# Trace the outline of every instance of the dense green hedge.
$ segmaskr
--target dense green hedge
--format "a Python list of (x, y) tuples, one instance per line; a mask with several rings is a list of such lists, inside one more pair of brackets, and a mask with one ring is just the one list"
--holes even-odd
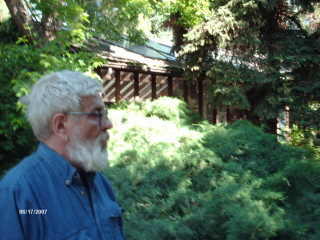
[(131, 240), (166, 239), (196, 240), (201, 239), (236, 239), (303, 239), (314, 240), (319, 239), (320, 208), (319, 181), (320, 167), (318, 161), (312, 159), (311, 154), (305, 150), (280, 144), (275, 137), (245, 121), (239, 121), (231, 125), (211, 125), (194, 118), (180, 100), (163, 98), (153, 102), (127, 104), (122, 103), (109, 111), (114, 125), (109, 146), (110, 158), (110, 166), (105, 173), (112, 183), (117, 193), (119, 203), (127, 209), (124, 215), (127, 238)]

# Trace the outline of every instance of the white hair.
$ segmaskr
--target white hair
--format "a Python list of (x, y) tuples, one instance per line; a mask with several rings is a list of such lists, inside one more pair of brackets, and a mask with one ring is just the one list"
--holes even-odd
[(102, 86), (99, 81), (87, 76), (80, 72), (65, 70), (62, 71), (53, 73), (40, 78), (32, 88), (29, 94), (21, 98), (21, 101), (28, 106), (27, 113), (27, 119), (31, 125), (34, 133), (38, 140), (42, 141), (49, 137), (52, 133), (51, 122), (54, 115), (58, 113), (62, 113), (72, 111), (81, 111), (81, 101), (82, 97), (92, 95), (102, 91)]

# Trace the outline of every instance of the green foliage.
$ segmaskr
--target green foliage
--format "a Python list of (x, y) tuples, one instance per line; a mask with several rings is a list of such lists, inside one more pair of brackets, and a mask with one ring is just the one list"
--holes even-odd
[[(189, 112), (186, 103), (181, 101), (177, 99), (173, 99), (168, 97), (163, 97), (154, 102), (145, 102), (144, 105), (144, 109), (146, 116), (156, 116), (161, 119), (168, 120), (174, 122), (178, 122), (186, 118), (186, 114)], [(168, 106), (165, 109), (164, 106)]]
[(292, 129), (290, 131), (290, 140), (288, 144), (294, 146), (303, 148), (311, 152), (312, 152), (316, 159), (320, 159), (320, 146), (318, 136), (319, 138), (319, 132), (314, 129), (310, 128), (300, 128), (296, 125), (293, 125)]
[[(0, 59), (3, 64), (0, 66), (2, 78), (0, 79), (1, 83), (1, 94), (0, 109), (2, 113), (0, 119), (1, 128), (0, 129), (1, 142), (0, 151), (0, 164), (11, 162), (29, 153), (31, 147), (34, 141), (30, 130), (24, 119), (22, 106), (18, 102), (15, 90), (26, 93), (29, 84), (28, 77), (29, 74), (25, 71), (26, 68), (35, 69), (36, 67), (36, 62), (35, 55), (29, 50), (27, 46), (7, 45), (0, 45)], [(19, 81), (18, 78), (24, 79)], [(19, 86), (17, 90), (17, 85)]]
[(139, 16), (141, 15), (148, 16), (151, 11), (150, 4), (148, 0), (129, 0), (107, 1), (102, 1), (96, 2), (88, 0), (87, 1), (69, 0), (79, 5), (83, 10), (84, 8), (88, 16), (89, 21), (86, 25), (88, 28), (88, 30), (93, 32), (93, 34), (99, 35), (106, 38), (116, 40), (123, 40), (123, 34), (127, 35), (129, 40), (134, 42), (143, 43), (146, 41), (146, 36), (144, 32), (137, 27), (139, 24)]
[(206, 0), (200, 0), (180, 1), (171, 0), (167, 1), (159, 2), (155, 7), (164, 15), (168, 18), (170, 18), (170, 14), (174, 14), (179, 13), (180, 15), (180, 19), (178, 20), (178, 24), (182, 24), (186, 27), (192, 27), (201, 23), (202, 20), (209, 14), (210, 14), (209, 8), (210, 4), (210, 1)]
[(17, 41), (19, 37), (23, 37), (19, 33), (16, 26), (11, 18), (9, 18), (2, 21), (0, 21), (0, 42), (1, 44), (6, 43), (13, 43)]
[(318, 228), (320, 200), (319, 190), (320, 184), (318, 176), (320, 169), (319, 162), (312, 159), (309, 151), (277, 143), (276, 136), (268, 134), (246, 121), (239, 121), (231, 125), (212, 125), (202, 122), (196, 125), (186, 124), (191, 113), (182, 105), (177, 104), (178, 100), (166, 98), (144, 104), (138, 103), (122, 103), (110, 109), (109, 114), (114, 126), (110, 134), (109, 153), (110, 167), (104, 172), (115, 188), (119, 203), (128, 210), (124, 213), (125, 223), (125, 231), (128, 239), (158, 239), (181, 239), (185, 240), (210, 239), (318, 239), (320, 232)]
[[(39, 45), (43, 45), (43, 42), (49, 41), (56, 37), (56, 33), (62, 29), (70, 31), (69, 37), (72, 37), (74, 42), (77, 39), (82, 40), (89, 35), (93, 35), (113, 40), (123, 40), (124, 34), (130, 42), (143, 43), (146, 41), (146, 35), (139, 27), (139, 20), (141, 16), (149, 16), (151, 10), (149, 0), (129, 0), (107, 1), (75, 0), (64, 0), (66, 1), (54, 0), (41, 1), (37, 0), (24, 1), (24, 7), (21, 5), (17, 12), (11, 17), (17, 18), (15, 22), (20, 22), (19, 29), (25, 34), (28, 35), (28, 39)], [(7, 1), (8, 6), (14, 3)], [(24, 19), (24, 25), (20, 20)], [(19, 14), (23, 15), (20, 18)]]
[[(150, 117), (154, 116), (160, 119), (170, 121), (177, 124), (197, 124), (204, 121), (198, 114), (189, 110), (186, 103), (178, 99), (169, 97), (162, 97), (157, 100), (152, 102), (148, 101), (138, 102), (134, 101), (134, 102), (121, 101), (112, 105), (112, 109), (123, 110), (127, 110), (127, 109), (140, 112), (142, 109), (146, 117)], [(124, 117), (123, 121), (127, 121), (128, 119)], [(166, 108), (163, 107), (166, 106)]]
[[(0, 117), (0, 138), (1, 142), (0, 151), (0, 163), (4, 169), (30, 153), (34, 148), (37, 142), (34, 137), (31, 130), (24, 116), (25, 110), (18, 98), (28, 93), (31, 86), (43, 75), (55, 71), (66, 69), (81, 71), (94, 76), (93, 69), (102, 64), (104, 60), (94, 55), (82, 47), (82, 51), (75, 53), (69, 52), (72, 42), (73, 37), (76, 37), (76, 43), (79, 43), (79, 38), (74, 35), (72, 31), (70, 32), (57, 32), (59, 38), (40, 46), (36, 47), (29, 43), (27, 39), (23, 37), (18, 38), (19, 45), (12, 43), (0, 44), (0, 58), (1, 64), (0, 68), (1, 76), (0, 82), (1, 86), (0, 93), (0, 109), (2, 113)], [(19, 36), (18, 31), (12, 36)]]
[(54, 0), (41, 1), (35, 0), (30, 0), (28, 6), (33, 18), (41, 18), (52, 17), (52, 21), (57, 22), (63, 22), (68, 25), (68, 27), (72, 30), (84, 28), (84, 23), (89, 22), (87, 14), (83, 8), (76, 3), (76, 1), (68, 0), (64, 1)]
[[(220, 0), (201, 6), (193, 5), (193, 12), (206, 12), (206, 15), (196, 14), (197, 22), (192, 28), (186, 27), (191, 21), (192, 15), (187, 6), (191, 1), (166, 1), (166, 9), (171, 22), (170, 26), (174, 33), (175, 39), (175, 49), (180, 50), (179, 55), (186, 65), (185, 78), (192, 82), (206, 72), (207, 89), (209, 100), (215, 108), (219, 106), (227, 106), (245, 111), (247, 118), (253, 122), (261, 124), (272, 118), (277, 118), (286, 107), (290, 108), (291, 118), (294, 123), (301, 126), (314, 128), (319, 125), (319, 108), (315, 109), (311, 107), (311, 103), (319, 103), (319, 65), (320, 61), (318, 52), (319, 40), (319, 22), (315, 16), (319, 16), (319, 4), (309, 0), (297, 1), (228, 0), (230, 1)], [(306, 17), (310, 24), (305, 24)]]

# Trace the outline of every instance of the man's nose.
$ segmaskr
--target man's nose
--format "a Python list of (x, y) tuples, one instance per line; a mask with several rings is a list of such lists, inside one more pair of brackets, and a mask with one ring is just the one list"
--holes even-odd
[(113, 126), (113, 125), (111, 121), (107, 116), (105, 120), (102, 124), (101, 128), (104, 132), (105, 131), (112, 128)]

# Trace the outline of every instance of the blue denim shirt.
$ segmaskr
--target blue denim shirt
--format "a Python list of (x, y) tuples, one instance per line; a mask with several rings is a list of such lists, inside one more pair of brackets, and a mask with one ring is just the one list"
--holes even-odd
[(124, 210), (117, 204), (114, 192), (108, 180), (100, 173), (86, 173), (88, 181), (88, 187), (90, 191), (90, 197), (89, 197), (78, 172), (68, 161), (43, 143), (40, 143), (37, 151), (22, 161), (7, 173), (0, 182), (0, 239), (7, 240), (25, 239), (28, 240), (63, 240), (80, 240), (89, 239), (120, 240), (124, 239), (121, 214)]

